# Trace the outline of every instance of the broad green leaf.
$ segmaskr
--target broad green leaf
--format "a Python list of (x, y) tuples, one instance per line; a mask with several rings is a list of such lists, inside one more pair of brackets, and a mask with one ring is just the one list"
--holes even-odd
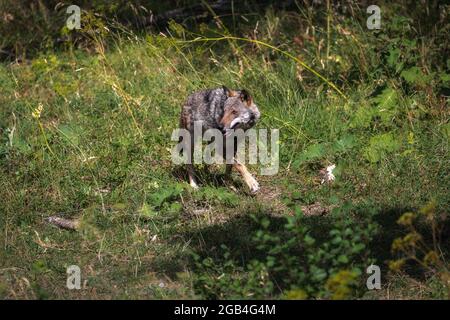
[(400, 144), (394, 137), (393, 133), (385, 133), (387, 134), (382, 134), (374, 136), (370, 139), (369, 144), (364, 150), (364, 155), (366, 159), (373, 163), (380, 161), (381, 159), (389, 153), (393, 152), (399, 149)]
[(350, 123), (350, 127), (355, 128), (365, 128), (369, 127), (370, 124), (375, 113), (375, 110), (368, 106), (361, 106), (361, 107), (357, 109), (352, 118)]
[(302, 153), (301, 157), (301, 161), (306, 161), (316, 159), (321, 157), (325, 154), (326, 150), (325, 145), (324, 143), (320, 143), (312, 145), (311, 145)]
[(344, 152), (356, 146), (356, 139), (354, 135), (347, 134), (340, 139), (336, 141), (333, 145), (333, 150), (336, 152)]
[(398, 110), (398, 96), (396, 90), (390, 87), (387, 87), (378, 95), (376, 97), (372, 98), (372, 102), (377, 105), (376, 113), (381, 119), (385, 123), (389, 123), (393, 117), (397, 114)]
[(144, 218), (152, 218), (156, 216), (157, 215), (157, 211), (156, 213), (151, 206), (146, 203), (144, 203), (139, 211), (140, 216)]
[(415, 66), (414, 67), (401, 71), (401, 76), (410, 84), (420, 85), (424, 85), (429, 81), (429, 77), (424, 74), (421, 70), (421, 69)]
[(347, 256), (345, 255), (340, 255), (337, 260), (338, 260), (338, 262), (345, 264), (349, 262), (349, 260)]
[(440, 77), (441, 81), (445, 84), (449, 84), (450, 82), (450, 74), (448, 74), (444, 73), (440, 75)]
[(73, 125), (60, 125), (58, 129), (64, 138), (74, 145), (78, 145), (80, 141), (80, 136), (81, 128)]
[(395, 68), (395, 71), (398, 72), (402, 69), (403, 65), (403, 62), (400, 61), (401, 50), (398, 48), (391, 48), (389, 51), (389, 55), (387, 59), (387, 63), (391, 68)]

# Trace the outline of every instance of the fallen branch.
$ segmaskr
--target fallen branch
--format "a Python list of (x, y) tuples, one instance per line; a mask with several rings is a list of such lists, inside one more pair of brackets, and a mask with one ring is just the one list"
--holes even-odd
[[(244, 9), (243, 2), (236, 1), (232, 4), (232, 0), (218, 0), (209, 4), (205, 1), (202, 1), (198, 4), (188, 6), (167, 11), (156, 15), (152, 14), (148, 17), (144, 18), (144, 25), (148, 26), (151, 25), (165, 26), (169, 21), (173, 20), (177, 22), (182, 22), (187, 19), (192, 19), (198, 22), (201, 20), (209, 20), (217, 16), (236, 14), (236, 10)], [(292, 0), (276, 1), (270, 0), (261, 0), (252, 4), (254, 7), (263, 8), (270, 6), (277, 9), (293, 7), (296, 1)]]
[(54, 216), (51, 216), (46, 219), (49, 223), (61, 228), (69, 230), (77, 230), (80, 224), (78, 220), (72, 220)]
[[(167, 11), (160, 14), (154, 15), (152, 14), (150, 17), (146, 18), (144, 24), (147, 25), (165, 25), (171, 20), (175, 21), (180, 22), (188, 18), (192, 18), (196, 19), (201, 18), (206, 18), (211, 16), (211, 12), (207, 9), (203, 3), (201, 4), (197, 4), (186, 7), (179, 8)], [(209, 5), (210, 9), (218, 15), (229, 13), (231, 12), (231, 0), (219, 0)]]

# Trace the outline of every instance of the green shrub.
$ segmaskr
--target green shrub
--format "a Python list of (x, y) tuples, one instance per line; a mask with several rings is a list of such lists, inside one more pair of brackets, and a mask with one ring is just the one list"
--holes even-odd
[(257, 219), (260, 227), (253, 235), (255, 250), (251, 258), (241, 263), (241, 257), (234, 257), (232, 251), (227, 246), (221, 246), (225, 253), (221, 259), (216, 261), (210, 257), (202, 259), (198, 254), (194, 255), (197, 270), (194, 287), (203, 298), (234, 298), (238, 297), (255, 298), (280, 298), (299, 297), (344, 299), (357, 296), (365, 286), (360, 276), (372, 262), (368, 246), (378, 227), (372, 220), (373, 214), (369, 209), (366, 213), (352, 218), (350, 213), (363, 212), (349, 204), (334, 210), (330, 217), (326, 218), (328, 224), (315, 231), (309, 226), (311, 218), (305, 218), (300, 214), (287, 218), (282, 229), (277, 232), (272, 228), (268, 218)]

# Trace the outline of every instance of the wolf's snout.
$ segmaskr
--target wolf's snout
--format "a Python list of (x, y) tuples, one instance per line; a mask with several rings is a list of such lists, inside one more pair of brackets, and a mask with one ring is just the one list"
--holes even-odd
[(238, 117), (234, 119), (233, 120), (230, 124), (230, 129), (232, 129), (242, 122), (243, 122), (241, 117)]

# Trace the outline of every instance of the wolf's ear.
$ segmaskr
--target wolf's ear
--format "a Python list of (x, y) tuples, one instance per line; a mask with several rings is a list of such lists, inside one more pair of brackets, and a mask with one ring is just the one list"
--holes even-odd
[(222, 87), (224, 91), (225, 94), (229, 97), (235, 97), (237, 95), (236, 91), (230, 89), (223, 85)]
[(251, 106), (253, 101), (251, 96), (248, 92), (248, 91), (244, 89), (240, 91), (240, 95), (239, 96), (241, 100), (241, 101), (246, 102), (248, 106)]

